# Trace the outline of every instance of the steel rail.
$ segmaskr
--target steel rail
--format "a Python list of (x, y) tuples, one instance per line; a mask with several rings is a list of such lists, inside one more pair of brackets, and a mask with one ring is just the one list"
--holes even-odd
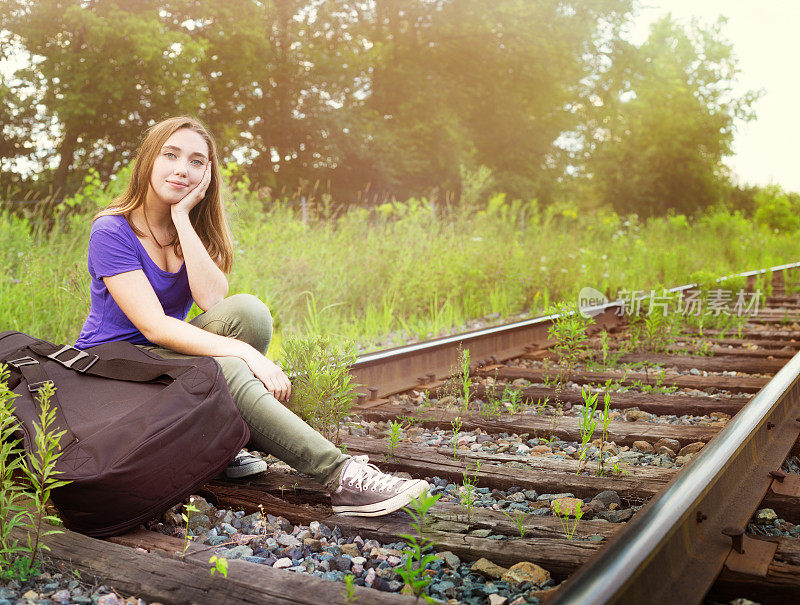
[[(560, 315), (554, 314), (430, 340), (420, 343), (387, 349), (359, 356), (349, 370), (365, 395), (371, 387), (373, 397), (382, 396), (410, 389), (423, 379), (430, 381), (437, 377), (451, 375), (456, 361), (459, 346), (467, 346), (473, 360), (489, 359), (493, 356), (500, 362), (519, 355), (532, 345), (545, 345), (548, 340), (548, 331), (551, 324)], [(611, 327), (620, 323), (620, 317), (616, 317), (616, 309), (624, 303), (620, 299), (603, 304), (583, 309), (593, 315), (599, 327)], [(753, 277), (760, 274), (800, 268), (799, 262), (720, 277), (716, 281), (720, 283), (727, 279), (739, 277)], [(695, 288), (699, 285), (694, 283), (671, 288), (666, 291), (673, 293)], [(647, 298), (643, 294), (639, 299)]]
[(770, 471), (778, 469), (800, 433), (800, 354), (798, 354), (756, 395), (673, 481), (629, 522), (624, 530), (590, 563), (569, 580), (552, 601), (553, 605), (577, 604), (634, 603), (699, 603), (719, 574), (731, 550), (731, 540), (722, 533), (730, 525), (742, 530), (771, 484)]
[[(656, 498), (640, 511), (595, 559), (570, 579), (555, 595), (554, 604), (698, 603), (716, 579), (732, 549), (731, 540), (722, 533), (731, 524), (742, 529), (770, 486), (770, 471), (779, 469), (800, 432), (796, 419), (800, 416), (800, 357), (798, 353)], [(350, 368), (357, 381), (372, 387), (372, 396), (386, 395), (413, 387), (413, 377), (451, 375), (459, 346), (468, 346), (473, 360), (493, 356), (500, 361), (520, 354), (533, 343), (546, 344), (549, 326), (558, 315), (550, 315), (364, 355)], [(620, 322), (614, 311), (622, 301), (613, 301), (585, 310), (597, 314), (598, 324), (608, 326)], [(800, 268), (798, 262), (718, 278), (717, 283), (736, 277), (753, 278), (758, 275)], [(678, 293), (698, 286), (690, 283), (667, 290)]]

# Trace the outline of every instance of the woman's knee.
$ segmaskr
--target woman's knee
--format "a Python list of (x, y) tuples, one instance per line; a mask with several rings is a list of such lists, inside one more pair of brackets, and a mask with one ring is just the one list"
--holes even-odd
[(234, 321), (238, 324), (235, 337), (246, 342), (261, 352), (266, 353), (273, 334), (273, 319), (267, 306), (256, 296), (249, 294), (237, 294), (227, 298), (225, 302), (231, 305), (230, 313)]

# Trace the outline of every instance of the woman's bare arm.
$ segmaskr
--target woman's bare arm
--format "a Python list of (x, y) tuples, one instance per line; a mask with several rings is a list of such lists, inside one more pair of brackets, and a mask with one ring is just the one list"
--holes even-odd
[(188, 355), (209, 356), (234, 356), (244, 360), (256, 376), (276, 398), (282, 401), (288, 400), (291, 392), (290, 383), (282, 370), (253, 347), (245, 342), (211, 333), (191, 324), (166, 315), (150, 283), (141, 269), (103, 278), (109, 292), (125, 314), (146, 338), (158, 346)]
[(206, 311), (223, 300), (228, 295), (229, 285), (224, 273), (210, 256), (191, 223), (189, 213), (194, 206), (201, 202), (211, 181), (211, 162), (206, 164), (202, 180), (179, 202), (171, 207), (171, 218), (176, 229), (186, 267), (189, 284), (193, 299), (202, 310)]
[(190, 288), (194, 301), (202, 310), (206, 311), (223, 300), (228, 295), (229, 285), (224, 273), (212, 259), (193, 227), (187, 213), (172, 212), (173, 223), (177, 231), (186, 268)]

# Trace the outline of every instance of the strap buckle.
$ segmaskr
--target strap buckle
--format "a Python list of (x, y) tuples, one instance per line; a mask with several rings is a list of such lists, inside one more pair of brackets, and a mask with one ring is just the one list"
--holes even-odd
[(37, 382), (28, 384), (28, 388), (29, 392), (33, 393), (37, 392), (43, 388), (48, 383), (52, 385), (52, 381), (48, 380), (44, 380)]
[(40, 363), (35, 359), (31, 357), (27, 356), (12, 360), (7, 360), (7, 363), (17, 369), (22, 366), (33, 365)]
[[(95, 355), (92, 355), (93, 359), (83, 368), (74, 368), (73, 364), (82, 359), (89, 357), (89, 354), (70, 345), (64, 345), (61, 349), (47, 356), (48, 358), (53, 360), (70, 369), (72, 369), (80, 373), (84, 373), (98, 361), (99, 356)], [(57, 358), (66, 351), (73, 351), (78, 354), (66, 361)]]

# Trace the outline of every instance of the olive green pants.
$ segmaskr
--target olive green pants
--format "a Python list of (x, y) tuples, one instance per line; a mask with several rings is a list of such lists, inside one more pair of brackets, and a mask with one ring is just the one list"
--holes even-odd
[[(277, 400), (253, 374), (248, 365), (240, 357), (213, 357), (220, 365), (236, 406), (251, 431), (251, 442), (258, 450), (275, 456), (299, 471), (311, 475), (331, 491), (337, 487), (340, 471), (347, 458), (339, 449)], [(207, 331), (246, 342), (265, 355), (272, 336), (272, 317), (266, 305), (256, 297), (248, 294), (238, 294), (229, 297), (189, 322)], [(186, 358), (190, 356), (156, 346), (144, 346), (144, 348), (165, 358)]]

